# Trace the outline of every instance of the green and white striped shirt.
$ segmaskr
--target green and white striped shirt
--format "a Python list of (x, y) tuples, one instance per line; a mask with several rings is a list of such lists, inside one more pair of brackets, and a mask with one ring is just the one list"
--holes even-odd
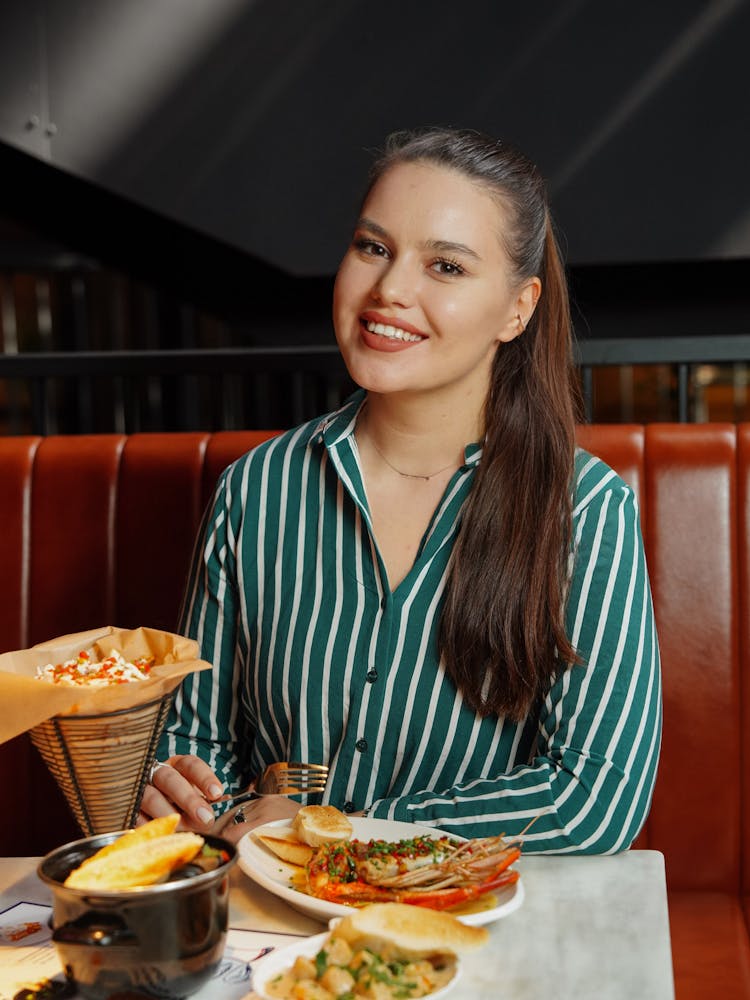
[(340, 411), (262, 444), (225, 470), (205, 518), (190, 574), (181, 630), (196, 638), (214, 669), (189, 676), (178, 693), (160, 750), (162, 754), (197, 753), (234, 791), (274, 760), (298, 760), (330, 764), (330, 779), (322, 800), (349, 811), (367, 808), (371, 816), (425, 824), (468, 837), (520, 832), (532, 818), (539, 817), (524, 839), (526, 852), (615, 852), (628, 847), (648, 813), (656, 772), (661, 728), (659, 656), (636, 503), (632, 490), (605, 464), (584, 452), (577, 453), (571, 588), (567, 611), (568, 632), (584, 663), (562, 671), (537, 716), (518, 724), (497, 717), (479, 718), (465, 703), (438, 660), (436, 637), (450, 554), (482, 447), (468, 446), (464, 465), (453, 476), (423, 538), (414, 566), (392, 594), (375, 544), (353, 431), (363, 394), (358, 392)]

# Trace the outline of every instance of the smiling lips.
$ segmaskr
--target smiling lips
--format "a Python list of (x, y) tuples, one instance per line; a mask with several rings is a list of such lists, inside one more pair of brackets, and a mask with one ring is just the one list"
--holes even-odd
[(424, 336), (412, 330), (376, 319), (362, 317), (360, 321), (363, 339), (368, 346), (378, 351), (399, 351), (407, 348), (426, 339)]

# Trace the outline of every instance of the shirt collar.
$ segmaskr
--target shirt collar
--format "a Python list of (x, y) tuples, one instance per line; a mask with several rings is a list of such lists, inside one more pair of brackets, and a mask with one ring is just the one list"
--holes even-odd
[(470, 467), (478, 465), (481, 459), (483, 447), (483, 442), (475, 442), (467, 445), (464, 454), (464, 458), (465, 466)]
[[(329, 414), (321, 419), (315, 430), (314, 436), (318, 442), (324, 444), (328, 450), (333, 448), (345, 439), (351, 436), (354, 432), (358, 415), (366, 400), (366, 391), (358, 388), (340, 409)], [(464, 453), (464, 467), (474, 467), (479, 464), (482, 454), (482, 442), (476, 442), (466, 445)]]
[(340, 442), (353, 434), (356, 424), (357, 417), (366, 399), (366, 392), (362, 389), (357, 389), (339, 410), (330, 413), (321, 420), (315, 429), (314, 436), (317, 441), (324, 444), (329, 449), (336, 446)]

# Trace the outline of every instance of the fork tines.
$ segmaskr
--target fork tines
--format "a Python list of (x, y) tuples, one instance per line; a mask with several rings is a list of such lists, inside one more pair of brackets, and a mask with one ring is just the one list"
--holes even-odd
[(328, 773), (328, 769), (322, 766), (314, 771), (307, 769), (300, 769), (291, 767), (280, 769), (273, 774), (279, 780), (283, 780), (286, 778), (293, 780), (325, 781)]
[(263, 791), (272, 784), (275, 794), (317, 793), (325, 790), (328, 773), (327, 765), (309, 764), (294, 762), (280, 762), (270, 766), (262, 776), (258, 786)]
[(327, 773), (329, 769), (327, 765), (317, 764), (313, 764), (298, 762), (281, 762), (270, 765), (269, 769), (278, 772), (287, 772), (296, 771), (305, 773), (312, 772)]
[(282, 795), (291, 795), (303, 793), (309, 794), (322, 793), (325, 789), (325, 783), (317, 785), (310, 784), (302, 786), (300, 785), (280, 785), (275, 789), (275, 794)]

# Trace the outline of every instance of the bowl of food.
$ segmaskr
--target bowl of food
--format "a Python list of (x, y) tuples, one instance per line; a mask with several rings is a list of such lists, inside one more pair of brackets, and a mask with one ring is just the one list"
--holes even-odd
[(384, 1000), (428, 996), (434, 1000), (445, 995), (456, 984), (460, 971), (460, 955), (477, 949), (486, 943), (489, 935), (485, 928), (468, 926), (449, 914), (396, 903), (375, 903), (362, 908), (345, 917), (332, 919), (329, 933), (317, 935), (276, 951), (260, 961), (253, 969), (253, 991), (264, 1000), (294, 1000), (301, 996), (314, 997), (318, 1000), (333, 1000), (337, 997), (378, 997)]
[(176, 832), (177, 815), (157, 819), (133, 830), (94, 836), (66, 844), (49, 853), (38, 865), (38, 876), (51, 888), (53, 900), (53, 942), (66, 976), (82, 996), (95, 1000), (130, 991), (171, 1000), (194, 994), (215, 972), (225, 949), (228, 922), (229, 872), (237, 860), (234, 846), (218, 837)]

